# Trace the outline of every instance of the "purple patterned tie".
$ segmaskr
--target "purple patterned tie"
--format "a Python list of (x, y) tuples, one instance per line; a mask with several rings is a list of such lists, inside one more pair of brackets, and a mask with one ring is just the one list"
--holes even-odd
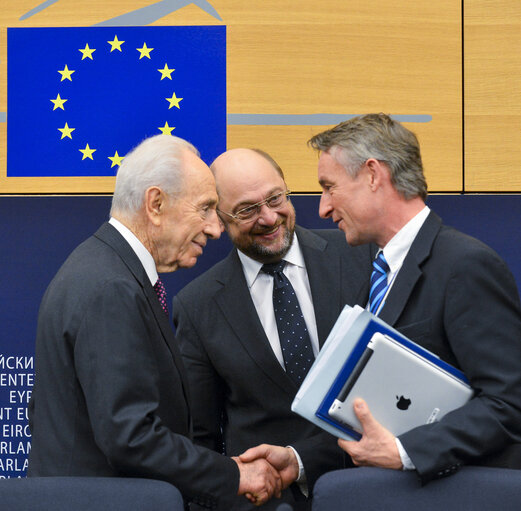
[(159, 277), (158, 276), (158, 281), (157, 279), (155, 286), (154, 284), (154, 289), (157, 295), (160, 304), (163, 310), (168, 317), (168, 313), (169, 315), (168, 308), (166, 298), (167, 297), (166, 292), (164, 285)]

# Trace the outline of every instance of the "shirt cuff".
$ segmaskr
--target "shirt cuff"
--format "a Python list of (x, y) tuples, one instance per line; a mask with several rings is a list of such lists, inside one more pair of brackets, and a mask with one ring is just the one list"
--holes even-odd
[(395, 438), (396, 443), (399, 453), (403, 467), (403, 470), (415, 470), (415, 466), (405, 450), (402, 444), (398, 438)]
[(301, 459), (298, 453), (292, 446), (288, 446), (294, 453), (298, 462), (299, 470), (298, 476), (295, 482), (296, 482), (300, 490), (304, 496), (309, 497), (309, 491), (307, 481), (303, 464)]

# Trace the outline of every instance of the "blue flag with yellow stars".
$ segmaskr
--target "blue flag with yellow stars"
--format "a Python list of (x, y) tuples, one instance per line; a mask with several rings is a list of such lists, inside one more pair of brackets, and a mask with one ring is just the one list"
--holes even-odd
[(34, 176), (114, 176), (125, 154), (145, 138), (158, 134), (173, 135), (186, 139), (198, 148), (204, 161), (208, 163), (226, 149), (226, 32), (224, 26), (185, 26), (181, 27), (94, 27), (72, 28), (8, 28), (8, 41), (7, 177)]

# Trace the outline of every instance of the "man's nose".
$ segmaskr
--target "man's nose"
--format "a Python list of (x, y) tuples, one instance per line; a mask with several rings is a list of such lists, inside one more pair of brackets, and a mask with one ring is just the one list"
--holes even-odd
[(274, 210), (270, 208), (264, 203), (261, 207), (260, 213), (256, 223), (263, 225), (273, 225), (277, 222), (278, 218), (278, 213)]
[(217, 214), (216, 210), (213, 210), (209, 218), (204, 230), (205, 234), (212, 239), (218, 239), (223, 231), (224, 227)]
[(322, 218), (326, 218), (330, 217), (332, 212), (332, 208), (329, 196), (327, 196), (324, 191), (321, 195), (319, 206), (319, 216)]

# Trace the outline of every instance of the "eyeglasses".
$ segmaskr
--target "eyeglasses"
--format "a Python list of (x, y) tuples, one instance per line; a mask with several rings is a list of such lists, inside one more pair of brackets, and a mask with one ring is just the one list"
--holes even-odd
[(275, 210), (283, 206), (287, 201), (287, 197), (291, 192), (287, 190), (273, 195), (264, 200), (241, 209), (234, 214), (228, 213), (218, 209), (218, 213), (222, 213), (239, 221), (251, 220), (259, 216), (263, 205), (265, 205), (269, 208)]

